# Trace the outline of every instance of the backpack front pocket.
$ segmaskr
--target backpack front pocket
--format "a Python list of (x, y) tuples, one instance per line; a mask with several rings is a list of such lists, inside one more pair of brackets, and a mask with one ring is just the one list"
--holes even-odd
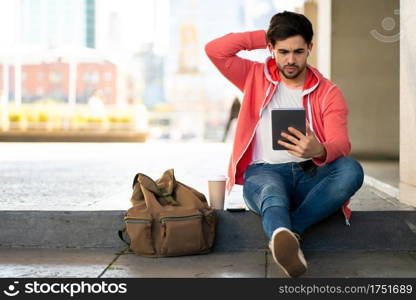
[(161, 254), (169, 256), (178, 255), (183, 255), (197, 253), (206, 250), (206, 243), (204, 237), (202, 224), (203, 220), (203, 215), (197, 210), (191, 209), (193, 210), (167, 212), (160, 215), (161, 231), (162, 237), (161, 250)]
[(139, 254), (147, 255), (151, 255), (155, 253), (155, 250), (153, 245), (152, 236), (152, 221), (150, 217), (151, 216), (147, 216), (133, 217), (128, 216), (124, 218), (126, 225), (126, 230), (131, 242), (130, 245), (131, 250)]

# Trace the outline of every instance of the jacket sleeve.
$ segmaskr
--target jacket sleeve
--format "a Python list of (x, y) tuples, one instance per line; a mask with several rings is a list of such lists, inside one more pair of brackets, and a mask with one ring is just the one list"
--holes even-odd
[(240, 50), (248, 50), (263, 49), (267, 47), (266, 34), (264, 30), (238, 33), (230, 33), (222, 37), (216, 39), (206, 44), (205, 50), (208, 57), (223, 75), (242, 91), (244, 90), (244, 84), (248, 73), (254, 62), (250, 60), (242, 58), (236, 55)]
[(333, 161), (342, 156), (348, 156), (351, 150), (351, 145), (348, 134), (348, 108), (343, 95), (339, 88), (334, 85), (327, 94), (326, 99), (324, 99), (323, 121), (325, 141), (323, 143), (327, 153), (325, 161), (314, 158), (313, 162), (319, 166)]

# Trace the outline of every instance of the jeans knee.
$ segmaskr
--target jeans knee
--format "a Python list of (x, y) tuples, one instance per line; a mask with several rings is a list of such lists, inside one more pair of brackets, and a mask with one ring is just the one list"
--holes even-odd
[(259, 198), (260, 202), (259, 204), (260, 214), (263, 215), (266, 210), (270, 207), (280, 207), (288, 210), (289, 208), (289, 200), (276, 190), (273, 186), (268, 185), (264, 185), (259, 194)]
[(262, 187), (259, 193), (261, 198), (265, 200), (270, 199), (270, 198), (274, 199), (273, 202), (277, 203), (282, 206), (288, 206), (288, 200), (284, 197), (280, 197), (284, 192), (276, 187), (276, 186), (269, 184), (267, 184)]
[(357, 189), (361, 187), (363, 183), (364, 179), (364, 172), (362, 167), (360, 163), (356, 160), (350, 157), (339, 157), (334, 163), (335, 168), (339, 171), (344, 181), (344, 183), (347, 183), (355, 185)]

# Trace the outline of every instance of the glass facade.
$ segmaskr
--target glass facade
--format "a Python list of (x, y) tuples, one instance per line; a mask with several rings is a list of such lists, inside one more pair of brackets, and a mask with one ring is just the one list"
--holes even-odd
[(95, 0), (85, 0), (85, 7), (86, 11), (85, 15), (86, 19), (86, 47), (93, 48), (95, 48)]

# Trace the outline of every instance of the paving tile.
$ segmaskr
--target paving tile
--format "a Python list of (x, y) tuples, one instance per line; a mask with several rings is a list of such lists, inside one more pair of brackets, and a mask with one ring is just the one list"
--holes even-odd
[(209, 278), (241, 278), (245, 277), (254, 278), (261, 278), (265, 277), (265, 265), (266, 255), (264, 251), (256, 251), (254, 252), (217, 252), (199, 255), (163, 258), (145, 258), (132, 253), (121, 255), (113, 265), (104, 273), (103, 277), (134, 277), (141, 278), (145, 277), (168, 278), (188, 278), (192, 277)]
[(59, 249), (25, 248), (0, 248), (0, 277), (89, 277), (91, 278), (98, 277), (113, 260), (116, 256), (118, 249)]
[(352, 197), (350, 206), (352, 210), (359, 211), (372, 211), (395, 210), (415, 210), (415, 208), (405, 204), (401, 203), (397, 199), (367, 185), (363, 185), (359, 191)]
[[(416, 251), (411, 252), (385, 251), (335, 252), (309, 251), (305, 253), (305, 257), (308, 263), (308, 271), (301, 277), (335, 277), (342, 278), (359, 277), (372, 278), (385, 277), (389, 278), (398, 277), (416, 277)], [(283, 272), (274, 262), (270, 252), (268, 252), (267, 259), (267, 277), (280, 277), (285, 276)]]

